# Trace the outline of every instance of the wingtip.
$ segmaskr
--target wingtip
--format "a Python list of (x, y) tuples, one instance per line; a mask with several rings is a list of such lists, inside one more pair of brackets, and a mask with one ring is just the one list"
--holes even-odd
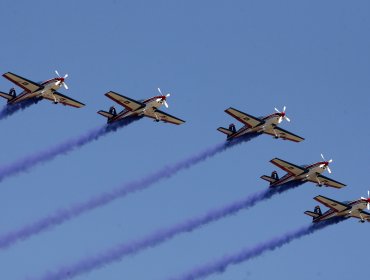
[(319, 198), (323, 198), (323, 196), (319, 195), (318, 195), (313, 198), (313, 199), (320, 202), (319, 199)]
[(7, 76), (7, 74), (13, 74), (14, 76), (14, 74), (10, 72), (5, 72), (7, 73), (2, 74), (3, 77), (9, 80), (10, 80)]

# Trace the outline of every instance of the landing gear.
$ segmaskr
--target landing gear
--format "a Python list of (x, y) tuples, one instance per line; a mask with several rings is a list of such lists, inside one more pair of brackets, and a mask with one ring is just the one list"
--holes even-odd
[[(53, 90), (51, 94), (54, 101), (53, 100), (53, 104), (58, 104), (59, 102), (59, 98), (58, 100), (54, 94), (53, 95), (54, 91)], [(43, 91), (42, 91), (41, 95), (45, 92)]]
[(362, 219), (358, 222), (362, 223), (365, 223), (365, 220)]
[(160, 122), (161, 120), (161, 118), (157, 116), (159, 115), (156, 114), (157, 108), (153, 107), (154, 114), (155, 120), (153, 121), (157, 122)]
[(316, 172), (316, 177), (317, 185), (318, 187), (322, 187), (323, 185), (319, 179), (318, 176), (321, 174), (317, 173)]

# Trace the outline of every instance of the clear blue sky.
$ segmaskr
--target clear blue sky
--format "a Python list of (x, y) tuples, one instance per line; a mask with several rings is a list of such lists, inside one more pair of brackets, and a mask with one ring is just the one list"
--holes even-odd
[[(259, 176), (275, 169), (268, 161), (276, 156), (298, 164), (310, 163), (320, 160), (320, 153), (333, 160), (331, 177), (349, 185), (344, 189), (318, 188), (309, 183), (248, 210), (188, 234), (182, 235), (162, 245), (75, 279), (160, 279), (177, 274), (196, 265), (311, 222), (303, 212), (317, 205), (312, 198), (319, 194), (342, 200), (352, 200), (364, 196), (369, 188), (369, 145), (370, 35), (369, 1), (153, 1), (0, 1), (2, 44), (0, 53), (1, 73), (10, 71), (37, 81), (53, 78), (55, 68), (62, 74), (69, 73), (67, 83), (70, 89), (60, 91), (88, 105), (82, 109), (67, 108), (44, 101), (0, 122), (2, 148), (0, 162), (5, 164), (80, 134), (106, 121), (95, 112), (113, 105), (103, 94), (110, 89), (137, 99), (155, 96), (157, 86), (170, 93), (168, 112), (188, 121), (180, 127), (144, 119), (73, 152), (2, 182), (0, 188), (0, 232), (6, 232), (33, 221), (51, 212), (155, 171), (159, 168), (224, 140), (216, 128), (234, 121), (222, 111), (231, 106), (256, 116), (270, 114), (274, 107), (281, 108), (285, 105), (291, 122), (281, 126), (307, 139), (299, 144), (262, 136), (219, 155), (145, 191), (117, 201), (0, 252), (0, 279), (23, 279), (28, 276), (36, 276), (65, 264), (178, 222), (267, 187)], [(302, 280), (363, 278), (368, 262), (367, 238), (370, 233), (370, 226), (351, 220), (322, 231), (244, 264), (230, 267), (224, 274), (208, 279), (284, 279), (296, 277)], [(0, 78), (0, 90), (7, 91), (11, 86), (10, 81)]]

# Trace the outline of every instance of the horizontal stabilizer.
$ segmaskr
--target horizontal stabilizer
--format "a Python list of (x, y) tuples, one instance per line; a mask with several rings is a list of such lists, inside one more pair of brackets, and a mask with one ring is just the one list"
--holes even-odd
[(220, 126), (217, 130), (229, 136), (233, 134), (234, 132), (226, 128), (221, 127)]
[(277, 180), (269, 176), (265, 175), (261, 176), (260, 178), (269, 182), (272, 183), (276, 182)]
[(97, 112), (99, 114), (109, 119), (113, 117), (114, 115), (108, 112), (101, 110)]
[(314, 217), (312, 218), (316, 218), (320, 216), (319, 214), (311, 211), (305, 211), (304, 213), (309, 216)]
[(9, 101), (13, 99), (15, 97), (11, 95), (0, 91), (0, 96), (8, 100)]

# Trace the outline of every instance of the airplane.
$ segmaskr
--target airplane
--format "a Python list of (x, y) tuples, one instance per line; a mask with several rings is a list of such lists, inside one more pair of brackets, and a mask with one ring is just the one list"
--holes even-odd
[(55, 71), (58, 77), (50, 79), (46, 81), (38, 83), (34, 82), (10, 72), (3, 74), (3, 78), (4, 77), (9, 80), (16, 85), (22, 88), (24, 91), (17, 96), (13, 87), (8, 93), (0, 92), (0, 96), (8, 100), (7, 105), (14, 105), (26, 100), (33, 99), (35, 100), (46, 99), (53, 101), (54, 104), (60, 103), (66, 105), (78, 108), (85, 106), (86, 105), (60, 93), (57, 90), (63, 85), (65, 89), (69, 89), (64, 80), (68, 77), (67, 73), (63, 78), (59, 75), (58, 71)]
[(348, 218), (352, 217), (360, 219), (359, 221), (363, 223), (366, 221), (370, 222), (370, 213), (363, 210), (365, 209), (370, 210), (370, 193), (368, 190), (368, 198), (361, 197), (359, 200), (340, 202), (320, 195), (313, 198), (321, 203), (330, 208), (323, 214), (321, 210), (319, 205), (315, 207), (314, 212), (310, 211), (303, 212), (313, 218), (313, 223), (315, 223), (330, 219), (336, 217)]
[(290, 121), (285, 112), (286, 108), (285, 105), (282, 112), (275, 108), (276, 113), (263, 117), (258, 118), (248, 114), (240, 111), (231, 107), (225, 110), (225, 112), (244, 124), (244, 126), (237, 131), (234, 124), (230, 124), (228, 129), (220, 126), (217, 130), (227, 135), (227, 140), (229, 141), (236, 138), (249, 133), (265, 133), (273, 136), (277, 139), (280, 138), (292, 141), (299, 142), (305, 139), (277, 126), (284, 120), (290, 122)]
[(148, 99), (142, 100), (134, 100), (128, 97), (119, 94), (113, 91), (109, 91), (104, 95), (106, 96), (124, 107), (125, 109), (118, 113), (116, 111), (113, 105), (108, 112), (101, 110), (97, 113), (107, 118), (108, 125), (110, 123), (116, 122), (126, 117), (131, 116), (144, 116), (152, 118), (157, 122), (161, 121), (170, 123), (178, 125), (183, 124), (185, 121), (168, 114), (158, 109), (159, 107), (163, 105), (168, 109), (168, 104), (166, 100), (170, 95), (169, 93), (164, 95), (158, 87), (159, 94), (161, 95), (152, 97)]
[(279, 186), (287, 183), (293, 181), (299, 181), (304, 182), (309, 181), (317, 184), (318, 187), (323, 185), (332, 187), (337, 188), (341, 188), (347, 186), (344, 184), (339, 182), (322, 175), (320, 174), (327, 170), (330, 174), (331, 172), (329, 165), (333, 160), (326, 161), (323, 155), (321, 153), (322, 161), (308, 165), (304, 165), (300, 166), (293, 164), (278, 158), (273, 158), (270, 162), (287, 172), (289, 172), (282, 177), (280, 179), (276, 171), (272, 172), (271, 176), (264, 175), (260, 177), (260, 178), (270, 182), (270, 186), (271, 188)]

